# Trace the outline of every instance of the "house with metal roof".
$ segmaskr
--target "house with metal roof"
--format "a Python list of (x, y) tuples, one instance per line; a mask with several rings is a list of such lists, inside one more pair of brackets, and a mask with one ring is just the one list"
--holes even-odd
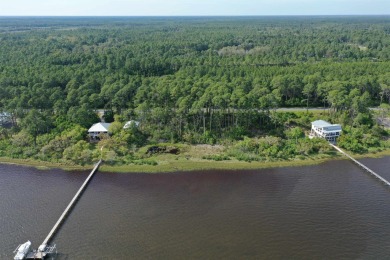
[(317, 120), (313, 122), (312, 121), (312, 126), (310, 134), (310, 138), (316, 137), (323, 138), (330, 142), (335, 143), (337, 139), (341, 134), (342, 130), (341, 125), (337, 124), (330, 124), (329, 122), (322, 120)]
[(92, 126), (88, 131), (89, 137), (93, 140), (99, 140), (101, 134), (108, 134), (109, 132), (109, 125), (110, 127), (111, 123), (96, 123), (92, 125)]

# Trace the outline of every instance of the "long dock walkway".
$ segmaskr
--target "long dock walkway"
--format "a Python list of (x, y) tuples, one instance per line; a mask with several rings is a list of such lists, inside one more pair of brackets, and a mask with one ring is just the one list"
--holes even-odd
[(27, 255), (27, 259), (43, 259), (48, 253), (52, 253), (55, 248), (55, 246), (48, 246), (49, 241), (51, 240), (53, 236), (61, 225), (70, 211), (76, 203), (87, 186), (87, 185), (99, 167), (103, 160), (99, 160), (101, 161), (97, 162), (91, 172), (86, 179), (83, 184), (74, 196), (72, 200), (70, 201), (68, 205), (47, 236), (38, 249), (33, 251)]
[(374, 171), (370, 169), (366, 166), (355, 159), (351, 156), (335, 145), (331, 143), (329, 143), (332, 147), (350, 159), (359, 166), (365, 170), (370, 174), (379, 180), (384, 184), (390, 187), (390, 182), (385, 179), (378, 174), (374, 172)]
[(95, 173), (100, 165), (102, 161), (103, 160), (99, 160), (98, 164), (97, 162), (96, 164), (91, 172), (80, 188), (75, 195), (64, 211), (47, 236), (38, 249), (38, 252), (44, 252), (48, 244), (52, 237), (56, 232), (68, 214), (75, 204), (75, 203), (80, 196)]
[[(19, 245), (13, 252), (19, 254), (19, 248), (23, 247), (25, 244), (29, 243), (27, 250), (27, 252), (23, 252), (23, 259), (43, 259), (47, 256), (52, 254), (57, 253), (56, 245), (49, 246), (48, 244), (52, 237), (56, 233), (68, 214), (69, 214), (71, 210), (76, 203), (76, 202), (82, 194), (86, 187), (89, 182), (94, 175), (97, 170), (102, 162), (101, 158), (98, 163), (96, 163), (93, 169), (75, 195), (53, 227), (45, 239), (39, 247), (38, 250), (32, 250), (29, 248), (32, 242), (28, 241), (27, 243)], [(21, 257), (16, 259), (22, 259)], [(24, 248), (20, 250), (25, 250)]]

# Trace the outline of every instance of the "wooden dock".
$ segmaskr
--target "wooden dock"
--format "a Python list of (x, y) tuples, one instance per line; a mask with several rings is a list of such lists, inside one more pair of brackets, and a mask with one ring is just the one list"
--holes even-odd
[(335, 145), (331, 143), (329, 143), (332, 147), (350, 159), (356, 164), (360, 167), (364, 169), (367, 172), (379, 180), (385, 185), (390, 187), (390, 182), (389, 182), (378, 174), (374, 172), (374, 171), (370, 169), (366, 166), (355, 159), (351, 156)]
[[(25, 259), (42, 259), (57, 252), (56, 245), (49, 246), (48, 244), (61, 225), (76, 203), (76, 202), (81, 196), (87, 185), (99, 167), (102, 162), (101, 158), (98, 163), (96, 163), (93, 169), (86, 179), (73, 198), (66, 208), (49, 233), (45, 239), (39, 247), (38, 250), (31, 250), (25, 255)], [(14, 252), (16, 253), (17, 248)]]
[(26, 259), (43, 259), (45, 258), (47, 254), (44, 252), (39, 252), (35, 250), (27, 254)]
[(59, 227), (75, 204), (75, 203), (79, 198), (89, 182), (97, 170), (100, 165), (102, 161), (103, 160), (99, 160), (99, 161), (95, 166), (89, 175), (75, 195), (62, 214), (45, 239), (39, 247), (37, 252), (43, 252), (54, 234), (55, 234)]

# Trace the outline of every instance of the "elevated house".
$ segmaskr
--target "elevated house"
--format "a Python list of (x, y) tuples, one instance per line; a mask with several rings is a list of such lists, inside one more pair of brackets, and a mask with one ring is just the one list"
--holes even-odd
[(103, 134), (108, 134), (109, 132), (109, 130), (108, 129), (111, 124), (112, 123), (95, 123), (97, 124), (93, 124), (91, 128), (88, 131), (89, 136), (91, 140), (99, 140), (102, 133)]
[(313, 122), (312, 121), (312, 126), (310, 134), (310, 138), (316, 137), (323, 138), (330, 142), (335, 143), (337, 139), (341, 134), (342, 130), (341, 125), (337, 124), (330, 124), (330, 123), (323, 120), (317, 120)]

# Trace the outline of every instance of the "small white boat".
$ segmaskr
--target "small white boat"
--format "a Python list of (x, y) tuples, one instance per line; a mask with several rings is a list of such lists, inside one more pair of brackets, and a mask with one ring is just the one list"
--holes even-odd
[(25, 259), (25, 258), (30, 251), (31, 243), (32, 242), (28, 241), (27, 242), (18, 246), (19, 247), (15, 249), (14, 253), (16, 253), (14, 260), (20, 260)]

